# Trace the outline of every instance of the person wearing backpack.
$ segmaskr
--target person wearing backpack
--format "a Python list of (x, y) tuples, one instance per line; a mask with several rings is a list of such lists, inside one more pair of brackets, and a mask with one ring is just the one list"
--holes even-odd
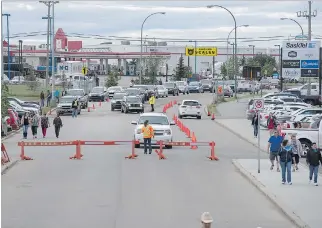
[(45, 113), (44, 113), (42, 117), (41, 118), (41, 125), (43, 137), (44, 139), (46, 136), (47, 129), (49, 126), (49, 120)]
[(39, 124), (39, 118), (37, 114), (34, 114), (31, 120), (31, 127), (32, 131), (33, 139), (37, 138), (37, 131)]
[(54, 118), (53, 123), (53, 124), (55, 128), (55, 132), (56, 138), (59, 138), (59, 135), (61, 127), (63, 127), (62, 121), (58, 113), (57, 116)]

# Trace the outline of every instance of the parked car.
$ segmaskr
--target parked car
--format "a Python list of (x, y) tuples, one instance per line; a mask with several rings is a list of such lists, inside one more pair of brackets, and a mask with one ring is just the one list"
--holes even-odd
[(121, 109), (122, 105), (123, 98), (126, 96), (126, 93), (114, 93), (114, 95), (112, 99), (111, 100), (111, 111), (114, 111), (116, 109)]
[(207, 79), (202, 79), (201, 81), (200, 79), (201, 86), (202, 84), (203, 91), (207, 91), (212, 92), (212, 88), (213, 86), (211, 80)]
[(160, 97), (168, 97), (168, 91), (165, 87), (164, 85), (157, 85), (156, 88), (157, 86), (157, 90)]
[(179, 92), (185, 94), (183, 95), (188, 94), (189, 94), (188, 86), (187, 82), (183, 81), (177, 81), (175, 82), (179, 90)]
[(71, 89), (67, 91), (66, 95), (69, 96), (76, 96), (78, 98), (81, 108), (84, 109), (88, 107), (88, 103), (89, 101), (88, 96), (83, 89)]
[(40, 114), (40, 113), (39, 109), (38, 109), (34, 107), (25, 106), (23, 107), (15, 101), (13, 100), (9, 100), (9, 105), (15, 109), (16, 110), (20, 110), (29, 111), (30, 113), (39, 114)]
[(204, 93), (203, 87), (201, 83), (197, 81), (192, 81), (194, 82), (190, 82), (188, 86), (189, 93), (197, 92), (198, 93)]
[(138, 96), (124, 96), (123, 101), (121, 103), (121, 112), (124, 113), (132, 112), (143, 113), (144, 111), (144, 106), (140, 97)]
[(178, 103), (179, 106), (178, 111), (178, 116), (180, 119), (184, 117), (196, 117), (197, 119), (201, 119), (202, 113), (201, 105), (199, 101), (195, 100), (183, 100), (182, 103)]
[[(91, 92), (88, 96), (88, 100), (89, 102), (94, 101), (99, 101), (104, 102), (109, 95), (110, 97), (110, 93), (107, 92), (107, 88), (105, 87), (94, 87)], [(113, 94), (114, 96), (114, 93)]]
[[(72, 105), (73, 101), (78, 98), (75, 96), (65, 96), (61, 98), (60, 99), (56, 109), (57, 114), (63, 115), (64, 114), (71, 114), (73, 110)], [(79, 105), (78, 107), (78, 115), (82, 114), (81, 113), (81, 109)]]
[(8, 109), (9, 120), (8, 118), (7, 122), (11, 127), (14, 130), (18, 130), (20, 127), (20, 120), (17, 113), (12, 109)]
[(25, 78), (22, 76), (16, 76), (12, 78), (9, 82), (9, 84), (23, 84), (25, 82)]
[(9, 97), (7, 98), (9, 102), (11, 100), (13, 101), (20, 105), (20, 106), (24, 107), (28, 107), (37, 108), (40, 112), (41, 108), (39, 102), (28, 101), (24, 101), (19, 99), (15, 97)]
[(164, 86), (168, 91), (168, 94), (172, 94), (174, 97), (175, 95), (179, 96), (179, 90), (175, 82), (166, 82), (165, 81)]
[[(151, 145), (156, 145), (158, 141), (163, 141), (165, 144), (173, 141), (173, 135), (171, 127), (171, 125), (175, 125), (175, 124), (172, 120), (171, 123), (166, 114), (160, 113), (145, 113), (140, 115), (139, 119), (136, 121), (132, 121), (131, 124), (136, 125), (135, 129), (134, 130), (134, 139), (140, 142), (134, 146), (138, 149), (142, 143), (143, 145), (143, 135), (141, 130), (145, 121), (148, 120), (150, 125), (153, 127), (154, 131), (154, 137), (151, 141)], [(171, 149), (173, 145), (165, 145), (165, 148)]]

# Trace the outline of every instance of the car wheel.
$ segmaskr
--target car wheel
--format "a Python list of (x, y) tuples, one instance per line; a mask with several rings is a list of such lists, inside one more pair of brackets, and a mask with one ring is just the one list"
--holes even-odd
[(122, 107), (121, 109), (121, 113), (125, 112), (124, 111)]
[(172, 145), (166, 145), (165, 148), (168, 149), (172, 149)]
[(204, 91), (201, 92), (204, 93)]
[(177, 96), (179, 96), (179, 92), (178, 91)]
[(168, 97), (168, 95), (165, 96)]
[(182, 119), (182, 115), (178, 115), (178, 118), (181, 119)]
[(300, 140), (300, 141), (302, 145), (303, 151), (303, 155), (302, 153), (301, 157), (306, 157), (308, 151), (311, 147), (312, 143), (310, 141), (306, 140)]
[(140, 144), (135, 144), (135, 148), (140, 148)]
[(125, 109), (125, 113), (128, 113), (130, 111), (127, 109)]
[(197, 119), (201, 119), (201, 116), (197, 116)]
[(144, 109), (143, 110), (142, 108), (141, 113), (144, 113)]
[(173, 93), (173, 97), (174, 96), (177, 94)]
[(115, 108), (111, 107), (111, 111), (114, 111), (114, 109)]

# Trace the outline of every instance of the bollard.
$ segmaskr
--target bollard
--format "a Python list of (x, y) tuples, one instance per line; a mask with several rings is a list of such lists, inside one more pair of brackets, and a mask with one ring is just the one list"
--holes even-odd
[(20, 147), (21, 145), (21, 152), (20, 156), (21, 160), (34, 160), (30, 157), (25, 156), (25, 150), (24, 152), (25, 145), (24, 147), (24, 142), (21, 142)]
[(131, 155), (130, 155), (124, 158), (129, 159), (134, 159), (138, 157), (137, 153), (136, 155), (135, 152), (135, 142), (137, 141), (133, 140), (132, 141), (132, 146)]
[(166, 158), (163, 154), (163, 141), (159, 141), (161, 142), (158, 144), (160, 144), (160, 148), (159, 152), (157, 152), (159, 156), (159, 160), (167, 159)]
[(202, 228), (211, 228), (211, 225), (213, 221), (213, 219), (209, 212), (204, 212), (201, 216), (201, 220)]
[(207, 157), (209, 158), (207, 159), (214, 160), (218, 161), (219, 159), (215, 154), (215, 143), (213, 140), (210, 144), (211, 148), (211, 153), (210, 157)]

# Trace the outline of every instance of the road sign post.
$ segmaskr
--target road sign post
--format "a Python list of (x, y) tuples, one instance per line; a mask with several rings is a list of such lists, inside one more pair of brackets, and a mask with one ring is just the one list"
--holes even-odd
[(257, 115), (258, 121), (258, 127), (257, 125), (258, 129), (257, 129), (258, 131), (257, 137), (258, 139), (258, 173), (260, 173), (260, 123), (261, 111), (263, 110), (264, 106), (264, 100), (262, 99), (254, 99), (254, 107), (256, 111), (256, 114), (254, 115)]

